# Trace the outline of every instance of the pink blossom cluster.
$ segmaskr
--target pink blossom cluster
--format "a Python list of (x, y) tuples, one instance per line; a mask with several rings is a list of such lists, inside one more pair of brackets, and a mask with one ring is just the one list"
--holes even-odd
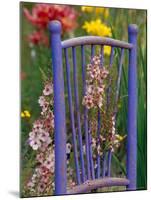
[[(27, 189), (31, 196), (52, 195), (54, 191), (54, 185), (55, 187), (54, 180), (55, 161), (54, 148), (54, 133), (53, 135), (54, 127), (53, 102), (53, 85), (50, 81), (45, 84), (42, 94), (39, 98), (38, 102), (42, 110), (40, 118), (33, 123), (32, 131), (29, 134), (28, 143), (35, 152), (36, 150), (36, 156), (35, 160), (36, 166), (33, 172), (26, 185)], [(68, 184), (68, 188), (72, 188), (75, 184), (75, 182), (73, 176), (73, 170), (70, 165), (70, 159), (67, 158), (67, 168)], [(70, 157), (71, 149), (72, 149), (72, 145), (68, 142), (66, 145), (66, 153), (68, 157)]]
[[(112, 152), (116, 151), (114, 150), (119, 147), (121, 142), (124, 139), (118, 134), (116, 134), (115, 121), (114, 105), (110, 104), (107, 111), (106, 106), (106, 102), (107, 96), (106, 92), (108, 81), (109, 72), (108, 68), (101, 65), (101, 55), (97, 55), (92, 58), (91, 63), (87, 65), (87, 73), (86, 86), (86, 90), (85, 95), (82, 102), (84, 106), (88, 109), (91, 117), (91, 119), (89, 123), (89, 132), (92, 136), (91, 145), (93, 153), (94, 159), (95, 161), (96, 155), (100, 154), (98, 155), (102, 156), (106, 151), (112, 150), (110, 151)], [(99, 137), (98, 134), (98, 122), (95, 116), (98, 112), (99, 109), (101, 116), (101, 127)], [(110, 74), (110, 78), (112, 78), (111, 76)]]
[(33, 123), (33, 127), (32, 130), (29, 134), (29, 138), (28, 140), (29, 144), (33, 149), (34, 150), (38, 150), (45, 151), (48, 146), (48, 145), (52, 143), (52, 139), (51, 139), (50, 135), (53, 131), (54, 127), (54, 117), (52, 109), (51, 111), (52, 102), (50, 101), (49, 100), (48, 96), (53, 94), (53, 85), (50, 81), (48, 84), (47, 82), (43, 91), (43, 95), (41, 96), (40, 97), (38, 101), (40, 106), (41, 106), (42, 110), (41, 114), (41, 118), (37, 120)]
[(87, 65), (87, 69), (86, 92), (85, 96), (83, 98), (83, 102), (82, 102), (87, 108), (88, 109), (93, 108), (97, 108), (95, 107), (101, 108), (103, 104), (103, 98), (105, 90), (105, 80), (106, 80), (109, 73), (109, 72), (105, 67), (101, 67), (101, 63), (100, 56), (94, 56), (92, 59), (91, 64), (89, 64)]
[(35, 194), (39, 196), (39, 195), (47, 193), (45, 194), (47, 194), (53, 191), (54, 187), (54, 164), (55, 160), (54, 153), (54, 149), (52, 145), (51, 144), (44, 152), (38, 151), (37, 154), (36, 158), (37, 166), (34, 170), (34, 172), (31, 177), (27, 184), (28, 189), (33, 195)]

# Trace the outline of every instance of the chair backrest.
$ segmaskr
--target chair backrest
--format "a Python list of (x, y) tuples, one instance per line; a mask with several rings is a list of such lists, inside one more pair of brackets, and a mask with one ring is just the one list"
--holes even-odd
[[(99, 153), (96, 158), (97, 166), (96, 170), (94, 167), (94, 162), (92, 157), (91, 136), (91, 132), (89, 128), (88, 110), (85, 106), (81, 112), (81, 101), (80, 96), (85, 94), (86, 86), (86, 60), (86, 49), (90, 49), (90, 58), (92, 58), (95, 54), (96, 45), (100, 47), (101, 61), (102, 66), (104, 62), (104, 46), (111, 46), (111, 53), (109, 59), (109, 67), (112, 67), (115, 49), (118, 48), (120, 52), (117, 77), (115, 101), (115, 105), (117, 103), (119, 96), (120, 84), (121, 80), (122, 66), (124, 51), (128, 50), (129, 55), (128, 74), (128, 96), (127, 139), (127, 160), (126, 164), (127, 170), (127, 178), (129, 181), (127, 185), (127, 189), (134, 190), (136, 187), (136, 179), (137, 135), (136, 115), (137, 111), (137, 72), (136, 65), (137, 33), (137, 29), (136, 25), (129, 25), (128, 29), (129, 39), (129, 43), (109, 38), (94, 36), (87, 36), (79, 37), (63, 41), (61, 41), (61, 24), (57, 21), (52, 21), (49, 26), (52, 55), (53, 72), (54, 92), (54, 105), (55, 127), (55, 194), (66, 194), (66, 186), (67, 182), (66, 171), (66, 143), (67, 139), (66, 120), (65, 95), (66, 85), (67, 87), (67, 91), (69, 111), (70, 115), (73, 145), (74, 157), (76, 172), (77, 184), (81, 184), (88, 180), (92, 180), (106, 177), (110, 177), (112, 152), (109, 151), (104, 155), (101, 161)], [(101, 118), (99, 110), (98, 113), (98, 120), (97, 137), (99, 137), (101, 124)], [(81, 85), (79, 85), (79, 76), (76, 75), (80, 72), (78, 68), (81, 68)], [(83, 148), (83, 144), (85, 144), (86, 150), (86, 156), (84, 156)], [(79, 93), (79, 88), (82, 84), (82, 94)], [(63, 63), (65, 60), (65, 69), (63, 69)], [(81, 65), (79, 67), (79, 60), (81, 61)], [(83, 113), (83, 122), (81, 116)], [(109, 100), (107, 99), (107, 105)], [(72, 75), (73, 82), (71, 79)], [(112, 185), (111, 183), (107, 185)]]

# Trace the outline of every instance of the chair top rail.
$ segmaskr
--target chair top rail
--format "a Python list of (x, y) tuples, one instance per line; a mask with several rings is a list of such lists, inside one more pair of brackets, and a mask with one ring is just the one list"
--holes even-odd
[(83, 37), (78, 37), (70, 39), (69, 39), (62, 41), (62, 48), (67, 48), (76, 46), (85, 45), (92, 45), (90, 44), (99, 45), (105, 45), (110, 46), (123, 48), (128, 49), (132, 49), (133, 47), (134, 46), (130, 43), (114, 39), (106, 37), (94, 36), (81, 36)]
[(129, 185), (130, 181), (128, 179), (124, 178), (121, 178), (111, 177), (109, 178), (104, 178), (92, 180), (88, 180), (82, 184), (79, 185), (74, 187), (73, 189), (67, 191), (67, 194), (72, 194), (83, 193), (91, 191), (92, 189), (103, 188), (101, 187), (116, 186), (125, 186)]

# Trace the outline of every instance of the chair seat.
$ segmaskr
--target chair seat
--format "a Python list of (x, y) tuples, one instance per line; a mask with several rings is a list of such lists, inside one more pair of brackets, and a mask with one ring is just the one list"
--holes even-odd
[(67, 194), (71, 194), (82, 193), (88, 192), (94, 189), (105, 187), (112, 186), (126, 186), (131, 182), (128, 179), (124, 178), (108, 177), (104, 178), (96, 179), (92, 180), (88, 180), (85, 182), (81, 184), (76, 186), (70, 190), (67, 191)]

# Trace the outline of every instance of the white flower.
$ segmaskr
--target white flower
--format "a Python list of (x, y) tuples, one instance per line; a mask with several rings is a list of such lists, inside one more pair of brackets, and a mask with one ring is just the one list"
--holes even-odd
[(86, 89), (87, 91), (87, 93), (91, 94), (93, 90), (93, 85), (88, 85)]
[(103, 104), (103, 98), (100, 96), (98, 103), (98, 107), (101, 108)]
[(46, 101), (44, 96), (40, 96), (38, 102), (41, 107), (44, 106), (44, 105)]
[(71, 145), (72, 144), (68, 143), (66, 145), (66, 153), (69, 154), (70, 154), (71, 150)]
[(32, 140), (31, 139), (29, 143), (33, 150), (38, 150), (38, 149), (41, 145), (41, 141), (40, 143), (39, 139), (36, 139), (36, 138)]
[(96, 139), (92, 138), (92, 148), (95, 148), (96, 146)]

